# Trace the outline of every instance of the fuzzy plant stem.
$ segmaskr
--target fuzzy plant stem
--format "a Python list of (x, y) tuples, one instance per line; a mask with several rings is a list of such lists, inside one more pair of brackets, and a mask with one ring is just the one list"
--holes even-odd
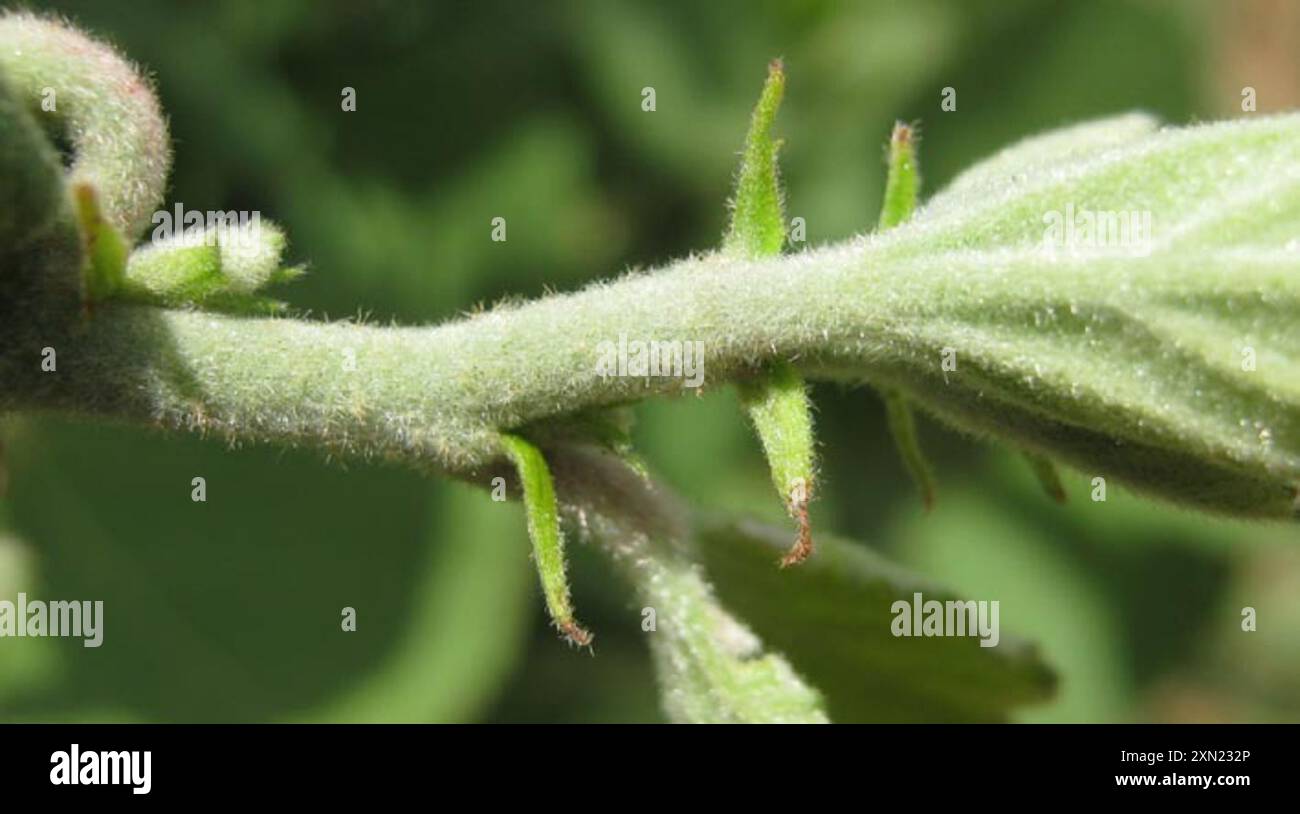
[(579, 542), (593, 543), (612, 556), (617, 568), (633, 587), (658, 674), (664, 711), (672, 721), (706, 723), (771, 722), (826, 723), (825, 701), (780, 654), (766, 650), (760, 639), (717, 600), (693, 550), (695, 533), (690, 514), (677, 497), (652, 482), (614, 455), (590, 447), (570, 447), (555, 451), (552, 462), (560, 508)]
[[(255, 319), (143, 306), (106, 304), (84, 323), (27, 326), (20, 340), (0, 349), (6, 384), (0, 402), (4, 409), (57, 410), (220, 435), (231, 440), (312, 445), (342, 455), (430, 462), (450, 471), (468, 471), (498, 456), (497, 432), (588, 408), (689, 391), (679, 376), (611, 377), (597, 372), (598, 345), (620, 336), (703, 341), (706, 386), (740, 378), (773, 359), (799, 357), (802, 370), (825, 377), (853, 380), (883, 374), (902, 349), (892, 340), (888, 309), (858, 291), (888, 292), (890, 278), (872, 269), (870, 244), (863, 244), (761, 262), (710, 256), (690, 258), (655, 273), (433, 327), (389, 327), (273, 318)], [(41, 370), (42, 348), (57, 350), (57, 371)], [(805, 277), (819, 280), (816, 287), (801, 284)]]
[[(29, 325), (20, 340), (0, 347), (0, 408), (61, 411), (219, 435), (230, 440), (303, 444), (341, 455), (400, 460), (461, 473), (499, 457), (497, 432), (589, 407), (684, 391), (680, 377), (602, 377), (596, 367), (597, 344), (619, 336), (688, 338), (705, 342), (707, 382), (724, 382), (776, 358), (797, 358), (806, 375), (833, 379), (883, 381), (914, 391), (957, 423), (1057, 447), (1065, 458), (1122, 473), (1126, 459), (1134, 476), (1163, 462), (1139, 453), (1161, 448), (1158, 410), (1101, 396), (1092, 404), (1059, 399), (1060, 419), (1018, 397), (1014, 389), (992, 390), (992, 371), (973, 364), (969, 374), (943, 376), (938, 363), (947, 325), (940, 315), (926, 315), (927, 288), (912, 285), (888, 259), (892, 247), (887, 239), (865, 240), (774, 260), (754, 261), (708, 256), (686, 259), (657, 272), (432, 328), (404, 328), (234, 317), (140, 306), (104, 306), (91, 321), (65, 329)], [(1140, 288), (1153, 297), (1184, 290), (1189, 282), (1215, 273), (1214, 257), (1160, 267), (1150, 263), (1045, 264), (1008, 254), (1003, 269), (1036, 268), (1092, 315), (1119, 312), (1121, 304), (1104, 292)], [(1269, 469), (1294, 472), (1300, 467), (1287, 449), (1250, 446), (1194, 466), (1208, 484), (1214, 467), (1222, 478), (1238, 472), (1263, 495)], [(928, 282), (942, 289), (958, 286), (976, 296), (1010, 298), (1008, 275), (982, 276), (955, 257), (928, 262)], [(1122, 457), (1093, 425), (1131, 434)], [(41, 371), (43, 346), (58, 349), (58, 372)], [(980, 389), (997, 398), (996, 410), (978, 410)], [(1173, 443), (1163, 458), (1194, 462), (1194, 448), (1181, 457)], [(933, 330), (917, 330), (931, 318)]]
[(75, 29), (36, 15), (19, 13), (0, 17), (0, 70), (14, 87), (23, 90), (32, 109), (40, 112), (46, 129), (66, 142), (75, 156), (67, 178), (70, 187), (85, 185), (100, 191), (107, 221), (130, 242), (141, 235), (162, 198), (171, 164), (171, 146), (167, 126), (150, 80), (107, 45), (90, 38)]

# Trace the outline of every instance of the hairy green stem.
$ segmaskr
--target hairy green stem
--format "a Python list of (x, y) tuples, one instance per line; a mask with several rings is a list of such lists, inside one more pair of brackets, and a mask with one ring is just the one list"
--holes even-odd
[(23, 13), (0, 15), (0, 70), (25, 96), (30, 109), (39, 115), (48, 131), (63, 138), (76, 155), (68, 177), (71, 186), (84, 183), (99, 191), (106, 218), (129, 242), (140, 236), (162, 199), (171, 162), (171, 148), (167, 125), (150, 81), (111, 47), (53, 19)]
[(676, 497), (613, 456), (590, 448), (568, 447), (555, 452), (552, 461), (560, 507), (578, 541), (594, 543), (610, 555), (636, 591), (636, 599), (642, 606), (642, 628), (655, 659), (664, 710), (676, 722), (827, 722), (824, 701), (780, 654), (767, 650), (761, 640), (718, 601), (692, 548), (695, 531), (689, 514)]
[[(1158, 468), (1197, 455), (1168, 436), (1181, 416), (1098, 392), (1095, 399), (1036, 405), (979, 358), (978, 335), (959, 345), (971, 358), (956, 374), (940, 369), (942, 348), (957, 331), (939, 293), (956, 285), (973, 298), (1016, 301), (1014, 279), (1030, 273), (1055, 290), (1044, 302), (1073, 302), (1079, 319), (1119, 319), (1135, 305), (1118, 292), (1141, 290), (1147, 299), (1185, 297), (1235, 262), (1241, 283), (1291, 295), (1288, 268), (1206, 253), (1191, 261), (1043, 262), (1034, 253), (1003, 255), (1000, 274), (982, 273), (958, 255), (908, 259), (927, 283), (899, 273), (890, 235), (771, 260), (694, 257), (660, 271), (431, 328), (399, 328), (238, 317), (137, 306), (105, 306), (85, 325), (62, 331), (31, 326), (23, 339), (0, 348), (0, 407), (23, 409), (55, 409), (222, 435), (233, 441), (269, 441), (312, 445), (340, 455), (396, 459), (458, 471), (472, 470), (499, 456), (496, 432), (591, 407), (692, 391), (675, 375), (610, 377), (598, 371), (598, 345), (620, 339), (703, 341), (706, 385), (722, 383), (776, 359), (794, 360), (801, 371), (814, 377), (885, 382), (920, 396), (916, 401), (967, 428), (1054, 450), (1078, 465), (1104, 465), (1119, 478), (1142, 479), (1159, 492)], [(1244, 477), (1238, 509), (1248, 509), (1248, 496), (1265, 497), (1271, 510), (1284, 495), (1264, 483), (1275, 472), (1295, 479), (1300, 463), (1288, 445), (1223, 445), (1198, 474), (1207, 489), (1215, 478)], [(58, 349), (58, 372), (40, 371), (42, 345)], [(1127, 446), (1122, 459), (1106, 454), (1105, 429)], [(1232, 382), (1225, 396), (1251, 397), (1253, 379)], [(1278, 406), (1278, 427), (1296, 420), (1284, 403)], [(1171, 454), (1159, 459), (1140, 456), (1158, 449)]]

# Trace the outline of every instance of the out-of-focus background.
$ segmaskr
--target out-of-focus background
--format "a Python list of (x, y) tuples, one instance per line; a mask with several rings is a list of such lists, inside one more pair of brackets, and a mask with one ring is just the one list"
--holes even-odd
[[(1091, 117), (1144, 108), (1173, 123), (1290, 109), (1300, 102), (1300, 6), (1290, 2), (1162, 2), (1157, 0), (826, 2), (393, 2), (91, 0), (45, 4), (116, 44), (155, 74), (177, 151), (169, 200), (193, 209), (255, 210), (287, 227), (293, 260), (310, 262), (311, 274), (279, 295), (312, 314), (431, 324), (507, 295), (538, 296), (717, 245), (737, 151), (770, 57), (784, 57), (790, 81), (778, 125), (790, 215), (805, 218), (809, 244), (838, 240), (875, 224), (883, 183), (882, 147), (894, 119), (919, 121), (926, 190), (933, 191), (970, 163), (1024, 135)], [(547, 623), (532, 571), (521, 508), (396, 468), (327, 464), (313, 454), (244, 447), (60, 419), (4, 420), (10, 485), (0, 504), (0, 598), (104, 599), (105, 646), (86, 650), (77, 639), (0, 640), (0, 720), (262, 721), (272, 720), (527, 721), (657, 721), (661, 715), (637, 609), (598, 552), (572, 547), (572, 578), (581, 618), (599, 633), (594, 658), (564, 646)], [(1069, 505), (1048, 502), (1017, 457), (922, 420), (922, 439), (941, 479), (937, 510), (925, 516), (888, 438), (880, 402), (869, 389), (815, 388), (824, 464), (815, 521), (974, 597), (1000, 599), (1004, 629), (1035, 639), (1063, 679), (1056, 701), (1018, 714), (1027, 721), (1300, 721), (1300, 530), (1224, 522), (1138, 501), (1112, 483), (1105, 503), (1090, 501), (1088, 480), (1068, 473)], [(695, 502), (784, 522), (758, 447), (729, 391), (639, 406), (636, 441), (659, 475)], [(207, 478), (207, 503), (190, 502), (191, 477)], [(357, 608), (358, 631), (340, 632), (340, 608)], [(490, 241), (491, 219), (507, 218), (508, 241)], [(1257, 609), (1258, 631), (1240, 630), (1244, 606)], [(957, 110), (940, 112), (943, 88), (956, 89)], [(342, 88), (356, 89), (356, 112), (341, 111)], [(1241, 112), (1245, 87), (1255, 88), (1258, 112)], [(642, 111), (642, 88), (655, 88), (656, 111)]]

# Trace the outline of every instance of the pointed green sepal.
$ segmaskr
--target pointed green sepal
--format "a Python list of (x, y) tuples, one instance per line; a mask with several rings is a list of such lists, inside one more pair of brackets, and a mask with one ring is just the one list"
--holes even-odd
[(781, 60), (773, 60), (758, 103), (753, 112), (736, 181), (731, 223), (723, 244), (723, 251), (727, 254), (752, 258), (774, 256), (782, 250), (786, 237), (777, 155), (780, 144), (772, 139), (771, 127), (784, 93), (785, 77)]
[(902, 122), (896, 122), (892, 132), (887, 155), (887, 179), (878, 228), (883, 231), (896, 226), (907, 220), (915, 209), (919, 194), (920, 178), (916, 147), (917, 134), (915, 128)]
[(594, 637), (578, 624), (574, 617), (565, 568), (563, 535), (560, 529), (556, 495), (550, 471), (543, 455), (537, 447), (520, 436), (501, 434), (501, 447), (516, 469), (523, 488), (523, 498), (533, 553), (548, 609), (554, 623), (569, 641), (580, 646), (589, 646)]
[(741, 398), (758, 434), (770, 467), (773, 483), (785, 502), (787, 510), (800, 526), (797, 540), (781, 562), (783, 566), (798, 564), (812, 554), (813, 547), (808, 509), (815, 481), (815, 461), (812, 413), (805, 382), (792, 366), (784, 362), (773, 363), (759, 378), (739, 384)]

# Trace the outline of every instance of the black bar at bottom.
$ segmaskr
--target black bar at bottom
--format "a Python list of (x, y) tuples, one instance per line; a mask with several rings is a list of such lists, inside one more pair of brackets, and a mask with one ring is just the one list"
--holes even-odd
[[(607, 726), (597, 727), (322, 725), (128, 725), (24, 724), (0, 726), (0, 792), (7, 803), (31, 794), (47, 799), (189, 800), (211, 802), (284, 797), (337, 803), (348, 796), (400, 792), (418, 795), (445, 788), (483, 800), (524, 794), (539, 803), (569, 800), (584, 788), (616, 783), (639, 800), (656, 795), (682, 803), (703, 788), (732, 798), (855, 789), (871, 797), (888, 788), (905, 794), (952, 795), (968, 800), (1005, 800), (1043, 792), (1066, 796), (1093, 795), (1234, 798), (1256, 791), (1286, 792), (1295, 778), (1294, 757), (1300, 729), (1292, 725), (1118, 725), (737, 727)], [(450, 803), (453, 798), (430, 798), (429, 804)]]

